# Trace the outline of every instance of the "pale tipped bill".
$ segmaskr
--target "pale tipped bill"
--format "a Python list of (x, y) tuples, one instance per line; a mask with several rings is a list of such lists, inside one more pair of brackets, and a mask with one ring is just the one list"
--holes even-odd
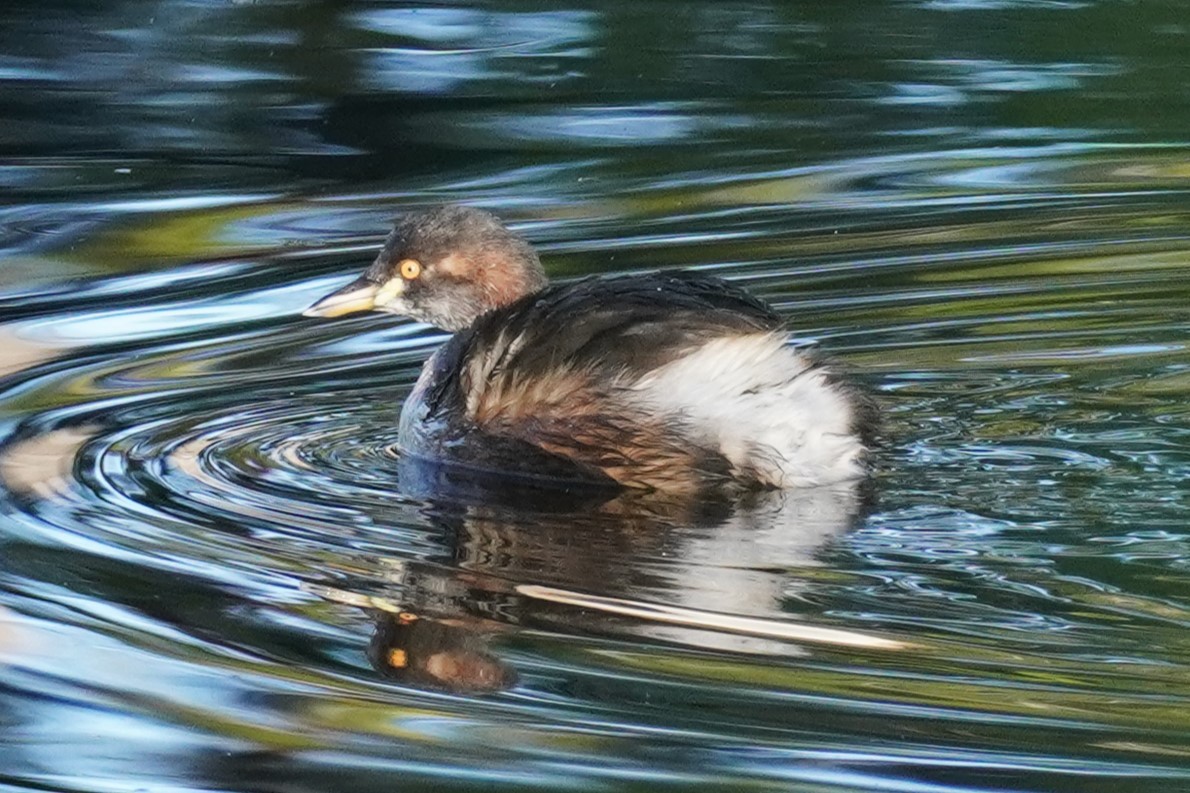
[(329, 318), (376, 309), (376, 298), (382, 286), (362, 277), (360, 277), (342, 288), (323, 297), (302, 312), (302, 316)]

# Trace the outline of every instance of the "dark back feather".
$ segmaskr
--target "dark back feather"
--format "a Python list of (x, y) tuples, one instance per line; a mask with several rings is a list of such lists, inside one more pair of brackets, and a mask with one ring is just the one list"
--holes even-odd
[(730, 335), (779, 330), (782, 319), (760, 300), (720, 279), (693, 273), (673, 272), (606, 279), (592, 278), (569, 284), (555, 285), (484, 316), (462, 334), (460, 355), (467, 357), (485, 354), (498, 356), (497, 372), (515, 371), (518, 377), (533, 377), (561, 366), (588, 370), (645, 373), (675, 359), (714, 338)]

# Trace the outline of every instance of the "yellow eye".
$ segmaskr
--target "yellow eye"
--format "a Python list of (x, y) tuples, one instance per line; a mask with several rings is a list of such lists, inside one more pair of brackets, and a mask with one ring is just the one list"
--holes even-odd
[(417, 279), (420, 275), (422, 271), (422, 266), (417, 260), (411, 259), (405, 259), (399, 262), (399, 271), (402, 278), (409, 281)]

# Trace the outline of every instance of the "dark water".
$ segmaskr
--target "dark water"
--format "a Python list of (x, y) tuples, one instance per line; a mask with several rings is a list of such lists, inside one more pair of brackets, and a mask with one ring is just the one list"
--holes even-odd
[[(1190, 791), (1190, 352), (1190, 23), (1181, 2), (1010, 2), (459, 4), (244, 2), (6, 3), (0, 10), (0, 783), (2, 791), (421, 790)], [(872, 490), (798, 493), (732, 509), (662, 509), (618, 501), (574, 511), (554, 503), (457, 502), (420, 496), (392, 453), (399, 404), (440, 334), (379, 316), (318, 323), (298, 311), (366, 263), (394, 213), (448, 199), (495, 209), (535, 241), (553, 277), (669, 266), (700, 267), (738, 280), (776, 304), (797, 332), (844, 358), (887, 405), (886, 442)]]

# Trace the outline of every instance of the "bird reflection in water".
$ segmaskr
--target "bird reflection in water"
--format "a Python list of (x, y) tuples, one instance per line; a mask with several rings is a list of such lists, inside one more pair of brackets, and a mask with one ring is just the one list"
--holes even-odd
[(391, 613), (380, 611), (368, 652), (370, 662), (382, 675), (412, 686), (466, 693), (480, 693), (504, 690), (516, 684), (518, 676), (514, 668), (495, 654), (487, 642), (488, 631), (466, 619), (424, 618), (409, 612)]
[(410, 686), (472, 694), (491, 693), (512, 687), (519, 680), (515, 668), (498, 654), (496, 637), (524, 628), (658, 641), (706, 651), (789, 657), (804, 654), (808, 641), (885, 650), (902, 646), (898, 642), (872, 635), (798, 624), (781, 608), (798, 586), (796, 570), (816, 566), (816, 557), (831, 540), (852, 528), (870, 503), (867, 482), (848, 482), (829, 487), (757, 492), (745, 501), (666, 501), (653, 495), (560, 490), (534, 482), (486, 481), (469, 472), (402, 457), (402, 491), (422, 500), (451, 547), (451, 558), (430, 561), (391, 560), (392, 575), (381, 593), (366, 599), (323, 590), (320, 594), (376, 609), (375, 631), (367, 655), (379, 673)]

